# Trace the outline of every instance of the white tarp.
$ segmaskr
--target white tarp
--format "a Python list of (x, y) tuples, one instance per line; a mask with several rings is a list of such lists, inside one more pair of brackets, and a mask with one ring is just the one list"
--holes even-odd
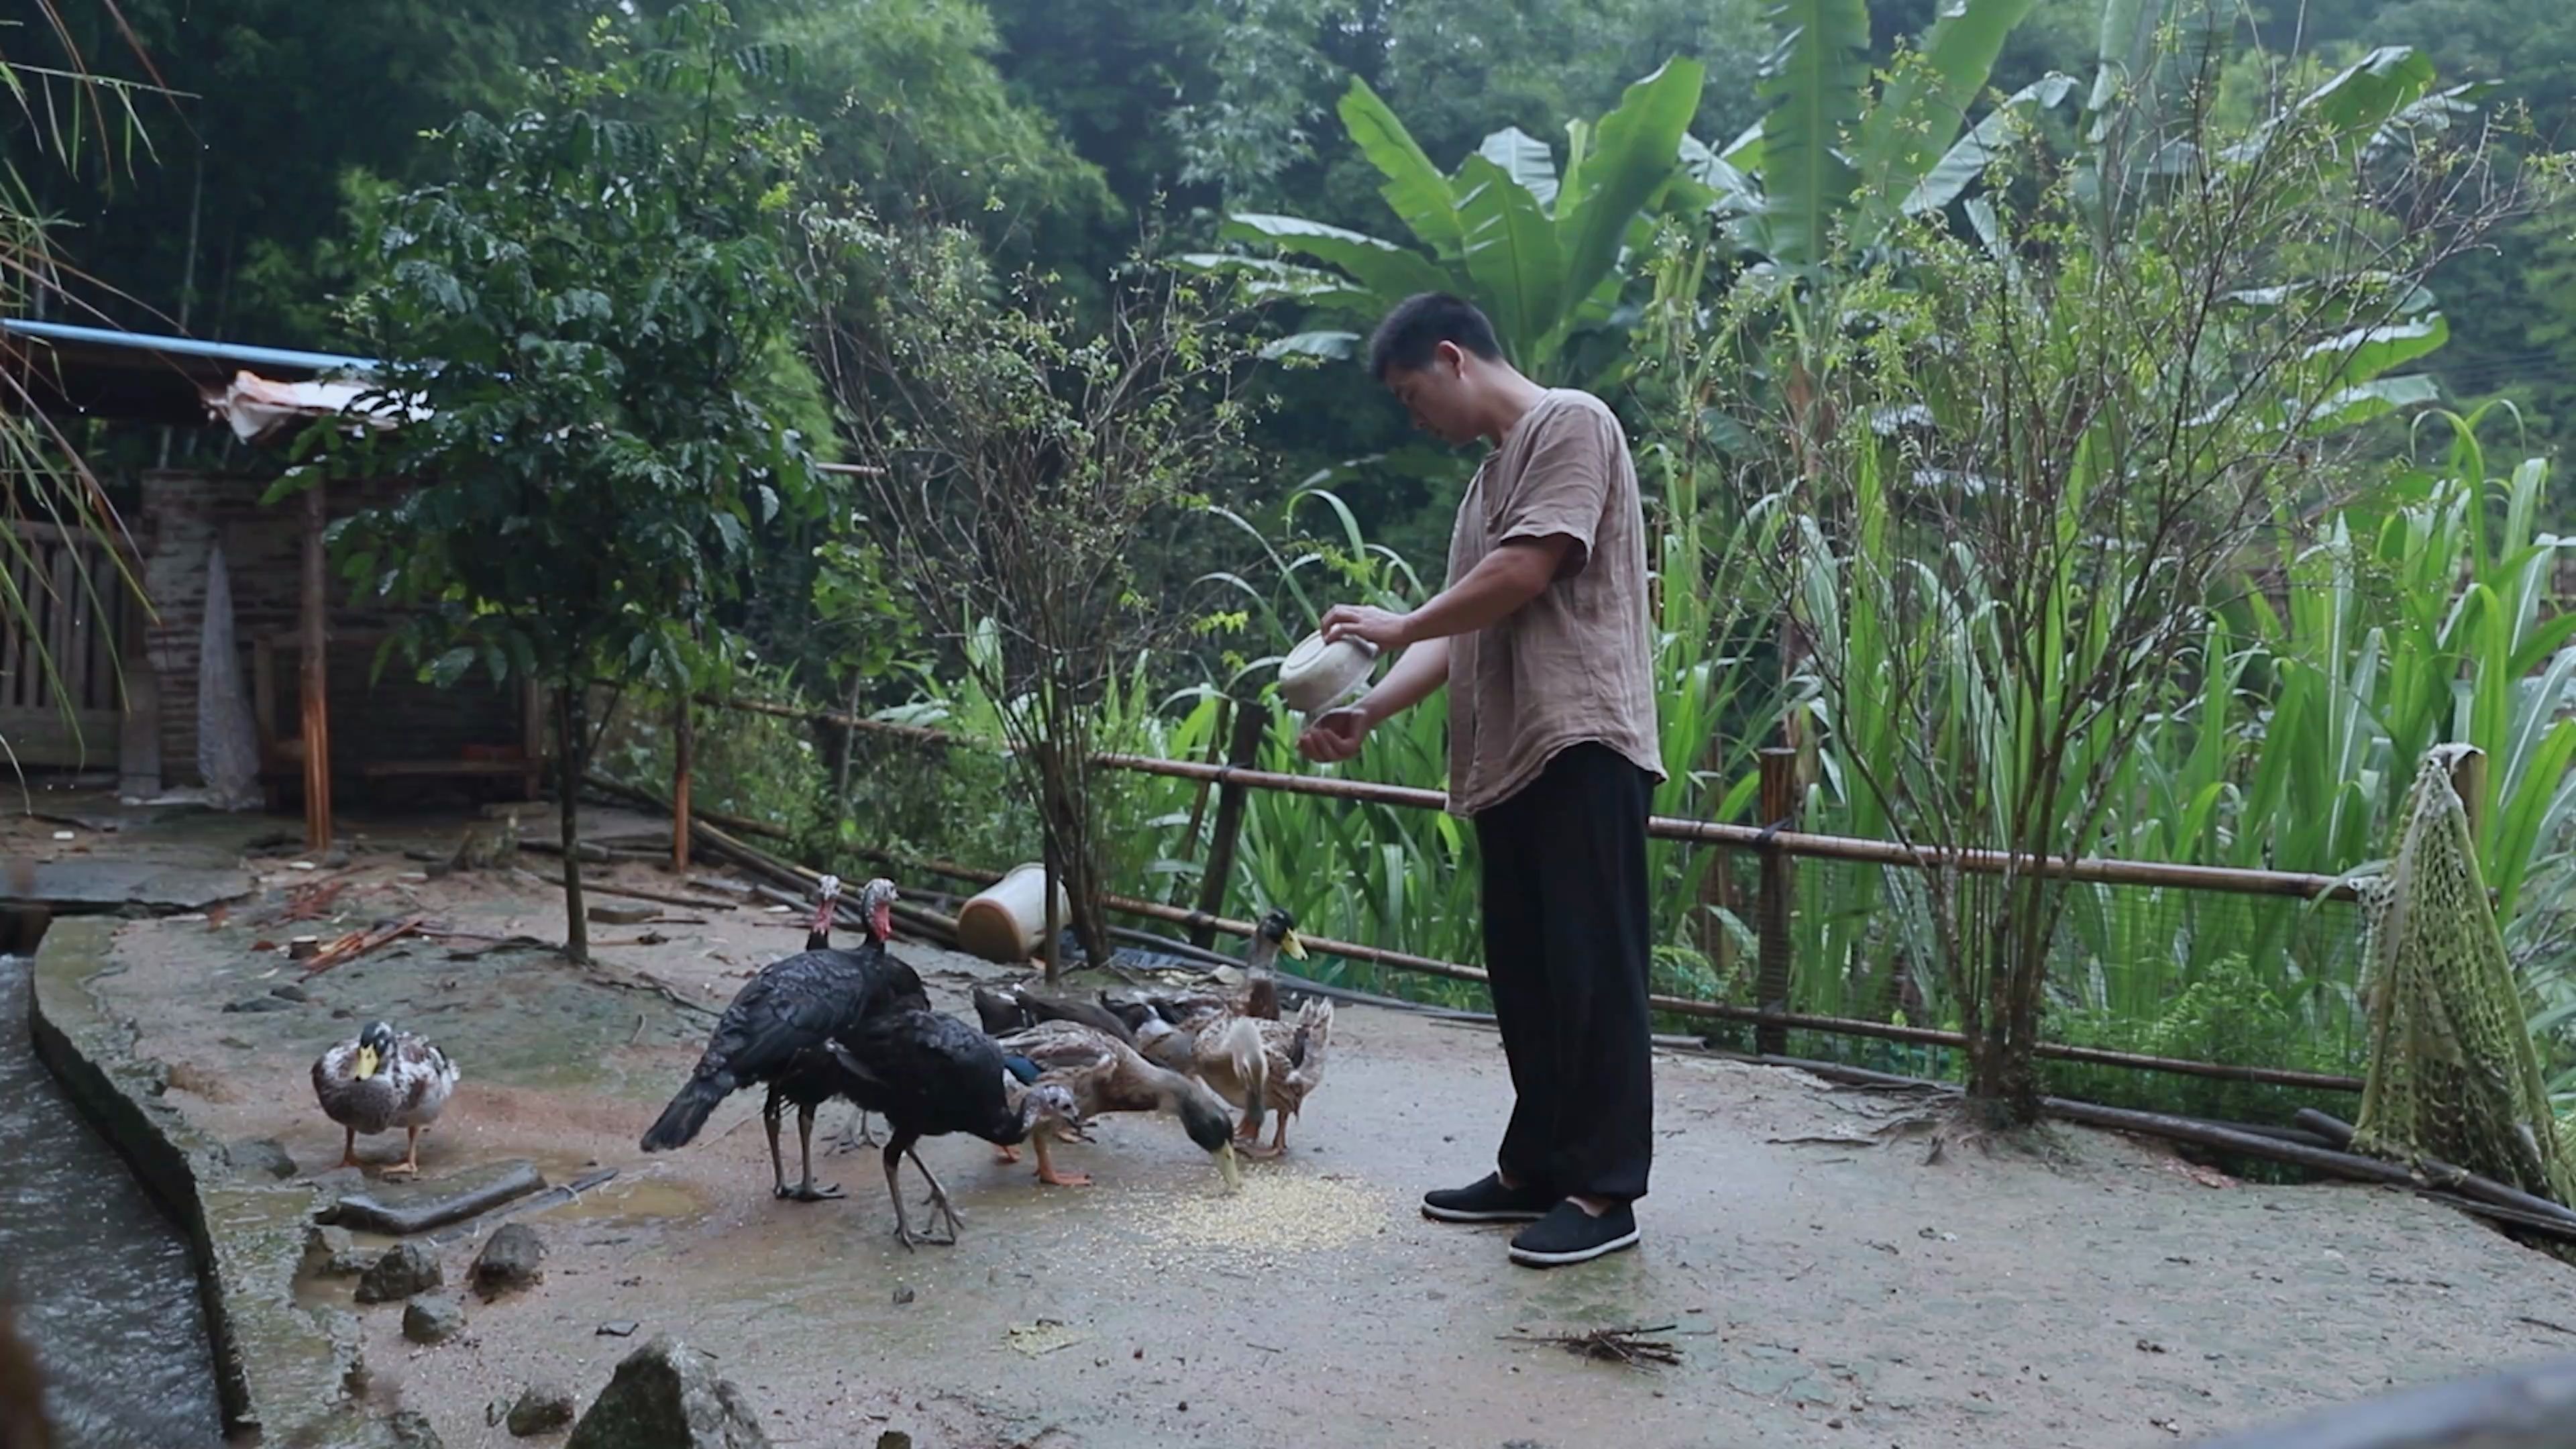
[(225, 421), (243, 442), (256, 441), (282, 427), (325, 416), (344, 416), (373, 427), (390, 428), (398, 422), (426, 418), (428, 410), (413, 402), (396, 409), (392, 399), (378, 395), (361, 407), (358, 400), (380, 390), (375, 383), (329, 382), (278, 382), (241, 370), (222, 391), (201, 394), (210, 416)]

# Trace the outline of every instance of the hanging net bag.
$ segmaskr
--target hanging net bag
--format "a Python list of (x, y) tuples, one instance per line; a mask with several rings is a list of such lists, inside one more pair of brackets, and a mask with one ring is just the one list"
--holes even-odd
[(2451, 773), (2468, 746), (2442, 745), (2427, 753), (2397, 822), (2396, 845), (2384, 873), (2361, 888), (2368, 932), (2370, 1062), (2354, 1140), (2354, 1149), (2398, 1161), (2440, 1160), (2562, 1204), (2576, 1203), (2569, 1131), (2552, 1116), (2542, 1065), (2528, 1028), (2529, 1008), (2512, 966), (2480, 870), (2466, 810)]

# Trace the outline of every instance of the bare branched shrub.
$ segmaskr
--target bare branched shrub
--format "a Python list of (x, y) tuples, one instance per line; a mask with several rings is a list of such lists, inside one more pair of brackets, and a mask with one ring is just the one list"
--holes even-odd
[(892, 587), (989, 711), (1039, 819), (1049, 873), (1066, 881), (1079, 943), (1094, 962), (1109, 958), (1095, 756), (1101, 699), (1138, 659), (1189, 626), (1173, 535), (1195, 524), (1211, 494), (1229, 491), (1245, 478), (1254, 363), (1229, 284), (1139, 263), (1116, 280), (1104, 325), (1093, 331), (1037, 279), (996, 278), (968, 233), (953, 229), (898, 232), (869, 229), (863, 237), (865, 303), (837, 321), (826, 348), (828, 378), (854, 437), (867, 511), (860, 530)]

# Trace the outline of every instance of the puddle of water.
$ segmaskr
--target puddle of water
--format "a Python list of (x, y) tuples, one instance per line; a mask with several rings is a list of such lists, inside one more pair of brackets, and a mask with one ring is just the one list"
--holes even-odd
[(575, 1221), (635, 1221), (647, 1219), (690, 1218), (705, 1214), (711, 1205), (700, 1192), (667, 1179), (625, 1175), (582, 1194), (577, 1200), (532, 1213), (527, 1216), (552, 1222)]
[(33, 1055), (27, 1027), (27, 962), (21, 957), (0, 957), (0, 1163), (0, 1272), (19, 1301), (19, 1326), (34, 1345), (49, 1378), (49, 1406), (69, 1445), (135, 1442), (177, 1446), (213, 1443), (219, 1431), (219, 1407), (194, 1267), (180, 1235)]

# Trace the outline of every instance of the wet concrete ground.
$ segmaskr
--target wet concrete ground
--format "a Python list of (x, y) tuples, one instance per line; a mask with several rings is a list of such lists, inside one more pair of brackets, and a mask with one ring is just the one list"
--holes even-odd
[[(425, 1411), (450, 1445), (511, 1442), (486, 1422), (486, 1404), (548, 1379), (586, 1399), (642, 1336), (678, 1331), (751, 1392), (780, 1444), (863, 1444), (892, 1427), (927, 1445), (1576, 1445), (1614, 1433), (1633, 1445), (2124, 1446), (2187, 1440), (2374, 1392), (2563, 1352), (2576, 1321), (2576, 1273), (2442, 1208), (2370, 1188), (2239, 1186), (2125, 1139), (2061, 1129), (2045, 1153), (1953, 1151), (1928, 1164), (1920, 1142), (1876, 1145), (1893, 1103), (1779, 1071), (1677, 1056), (1658, 1061), (1659, 1159), (1638, 1253), (1543, 1275), (1507, 1263), (1504, 1229), (1435, 1226), (1413, 1211), (1419, 1191), (1480, 1173), (1507, 1109), (1508, 1082), (1492, 1035), (1399, 1013), (1342, 1008), (1327, 1076), (1278, 1163), (1251, 1164), (1242, 1196), (1223, 1198), (1207, 1162), (1166, 1119), (1113, 1119), (1061, 1160), (1099, 1185), (1048, 1189), (964, 1138), (924, 1145), (968, 1220), (961, 1245), (910, 1253), (897, 1246), (874, 1153), (828, 1158), (847, 1199), (810, 1206), (772, 1201), (755, 1094), (739, 1094), (683, 1152), (646, 1158), (634, 1141), (693, 1059), (708, 1023), (644, 984), (719, 1007), (749, 970), (798, 944), (791, 918), (750, 910), (703, 913), (703, 925), (593, 928), (603, 968), (584, 974), (549, 956), (407, 943), (315, 979), (305, 1005), (225, 1013), (292, 976), (245, 905), (224, 919), (136, 922), (118, 935), (118, 971), (93, 987), (171, 1070), (171, 1099), (219, 1138), (278, 1137), (308, 1173), (335, 1162), (341, 1135), (311, 1102), (310, 1060), (370, 1015), (428, 1034), (461, 1063), (466, 1082), (421, 1154), (431, 1176), (524, 1155), (561, 1181), (599, 1163), (621, 1175), (578, 1203), (530, 1216), (551, 1251), (540, 1288), (468, 1311), (463, 1340), (423, 1350), (400, 1339), (398, 1306), (361, 1308), (376, 1401)], [(422, 908), (477, 929), (560, 934), (560, 903), (505, 877), (404, 880), (420, 868), (387, 850), (358, 856), (335, 931)], [(1683, 1362), (1653, 1370), (1587, 1362), (1517, 1334), (1669, 1323)], [(984, 965), (910, 944), (901, 949), (957, 1008)], [(275, 888), (328, 875), (251, 862)], [(345, 1281), (314, 1280), (311, 1301), (346, 1302)], [(372, 1162), (399, 1157), (399, 1137), (361, 1145)], [(669, 890), (666, 875), (628, 865), (631, 883)], [(477, 1245), (445, 1249), (452, 1285)]]

